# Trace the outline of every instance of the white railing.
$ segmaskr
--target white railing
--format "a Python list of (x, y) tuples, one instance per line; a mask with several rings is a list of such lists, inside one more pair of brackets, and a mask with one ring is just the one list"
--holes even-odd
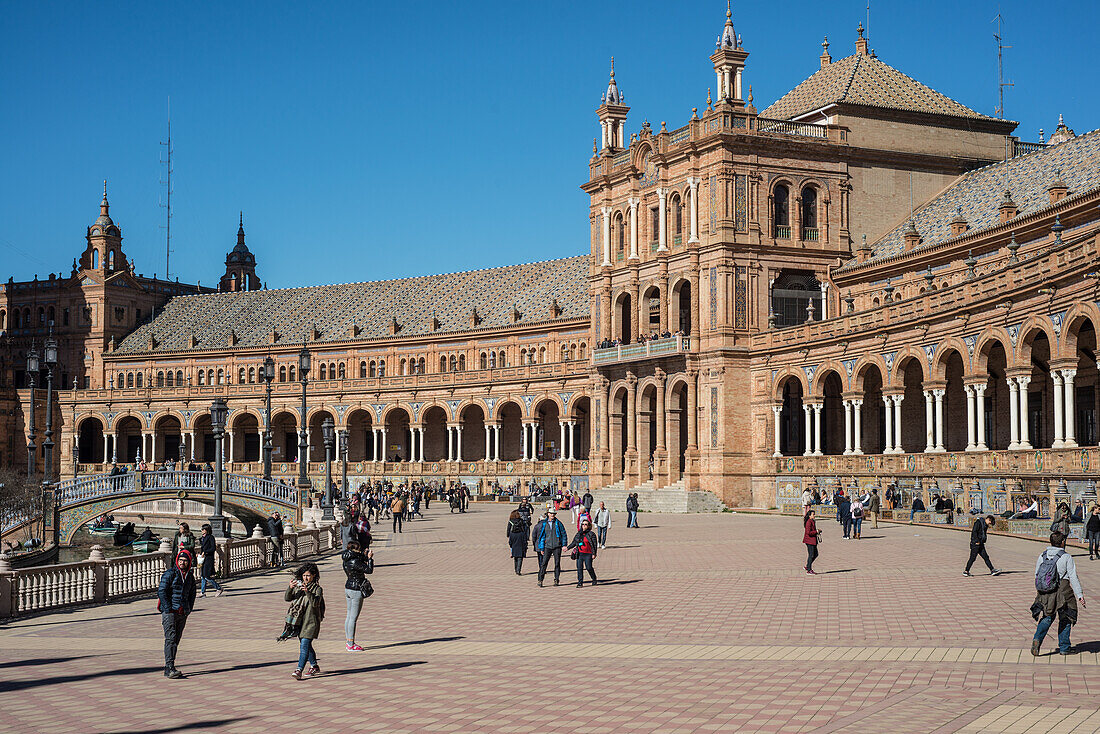
[(105, 475), (64, 480), (59, 483), (57, 497), (62, 507), (91, 499), (118, 494), (122, 494), (135, 491), (135, 482), (136, 474), (130, 473), (113, 476)]
[(33, 568), (16, 570), (10, 589), (8, 602), (13, 608), (13, 613), (25, 613), (95, 601), (97, 588), (97, 562), (85, 561)]
[(652, 339), (639, 344), (617, 345), (611, 347), (592, 349), (593, 360), (596, 365), (636, 360), (681, 353), (690, 351), (690, 337), (678, 335), (672, 337), (657, 339)]
[(274, 481), (245, 475), (229, 474), (226, 491), (232, 493), (254, 495), (283, 502), (287, 504), (296, 504), (296, 487), (287, 485)]
[(268, 551), (268, 540), (264, 538), (250, 538), (245, 540), (226, 543), (225, 547), (228, 558), (229, 575), (235, 575), (264, 568), (270, 555)]
[[(154, 471), (150, 472), (133, 472), (114, 476), (102, 475), (63, 480), (58, 486), (58, 497), (62, 508), (101, 497), (154, 490), (194, 490), (215, 491), (216, 474), (212, 472), (178, 471)], [(225, 474), (225, 492), (261, 497), (291, 505), (295, 505), (297, 500), (295, 487), (252, 476), (233, 474)]]
[(775, 119), (771, 119), (759, 117), (757, 121), (757, 130), (761, 132), (776, 133), (823, 139), (828, 137), (828, 131), (825, 127), (809, 123), (801, 123)]
[(113, 599), (158, 589), (160, 579), (168, 562), (168, 553), (152, 553), (106, 559), (106, 573), (107, 599)]

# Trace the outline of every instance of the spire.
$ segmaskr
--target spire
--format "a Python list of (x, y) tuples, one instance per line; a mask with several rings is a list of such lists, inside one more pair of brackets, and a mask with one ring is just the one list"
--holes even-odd
[(832, 60), (828, 51), (829, 43), (826, 35), (821, 45), (823, 49), (820, 59), (820, 65), (822, 69), (830, 64)]
[(868, 46), (868, 41), (864, 36), (865, 30), (861, 21), (857, 28), (858, 38), (857, 36), (856, 47), (857, 53), (865, 56), (869, 55)]
[(727, 0), (727, 10), (725, 26), (718, 47), (722, 49), (734, 49), (740, 46), (732, 21), (731, 1)]
[(109, 215), (109, 204), (107, 196), (107, 182), (105, 178), (103, 185), (103, 197), (100, 206), (100, 215), (94, 224), (105, 226), (114, 224)]
[(618, 87), (615, 79), (614, 62), (614, 58), (612, 55), (611, 60), (610, 76), (609, 83), (602, 100), (604, 104), (613, 105), (618, 105), (623, 103), (623, 96)]
[(237, 235), (237, 245), (245, 245), (245, 235), (243, 227), (243, 209), (240, 213), (239, 227)]

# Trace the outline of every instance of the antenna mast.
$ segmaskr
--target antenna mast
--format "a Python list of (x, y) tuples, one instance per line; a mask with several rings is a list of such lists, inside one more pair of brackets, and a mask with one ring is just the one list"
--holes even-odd
[(994, 36), (997, 43), (998, 57), (998, 85), (999, 103), (996, 109), (996, 117), (1004, 119), (1004, 91), (1005, 87), (1013, 87), (1013, 83), (1005, 81), (1003, 71), (1003, 50), (1013, 46), (1003, 45), (1003, 30), (1004, 18), (999, 11), (997, 15), (993, 20), (998, 26), (997, 31)]
[(172, 188), (171, 184), (172, 166), (171, 160), (172, 154), (170, 113), (170, 96), (168, 102), (167, 140), (159, 143), (165, 147), (166, 155), (165, 159), (161, 161), (165, 166), (166, 178), (160, 182), (166, 185), (166, 202), (160, 206), (166, 209), (166, 223), (164, 227), (166, 231), (166, 256), (165, 281), (169, 280), (170, 245), (171, 238), (170, 229), (172, 215), (171, 210), (171, 200)]

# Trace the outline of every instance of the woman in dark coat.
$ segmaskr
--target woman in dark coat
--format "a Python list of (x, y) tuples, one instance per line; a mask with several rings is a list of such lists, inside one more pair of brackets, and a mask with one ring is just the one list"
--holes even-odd
[(217, 543), (212, 533), (212, 528), (210, 524), (203, 524), (201, 528), (201, 535), (199, 543), (199, 550), (202, 555), (202, 562), (200, 570), (201, 583), (200, 596), (205, 597), (205, 590), (208, 582), (217, 592), (217, 596), (222, 596), (225, 592), (214, 579), (215, 571), (215, 558), (217, 547)]
[(519, 511), (515, 510), (510, 513), (507, 525), (507, 536), (511, 550), (516, 575), (521, 575), (522, 562), (525, 557), (528, 544), (528, 525)]
[(807, 546), (808, 558), (805, 568), (807, 574), (816, 575), (812, 568), (812, 564), (818, 555), (818, 548), (820, 533), (816, 528), (815, 513), (813, 509), (809, 509), (804, 516), (804, 536), (803, 543)]
[(851, 506), (850, 500), (848, 497), (841, 495), (838, 500), (837, 511), (837, 519), (843, 527), (843, 539), (850, 539), (850, 535), (852, 523)]
[(586, 517), (580, 521), (580, 526), (571, 543), (567, 546), (565, 550), (575, 550), (578, 580), (577, 587), (583, 587), (584, 572), (586, 568), (591, 580), (591, 584), (596, 585), (598, 580), (593, 567), (593, 561), (597, 554), (598, 542), (596, 533), (592, 531), (590, 521)]

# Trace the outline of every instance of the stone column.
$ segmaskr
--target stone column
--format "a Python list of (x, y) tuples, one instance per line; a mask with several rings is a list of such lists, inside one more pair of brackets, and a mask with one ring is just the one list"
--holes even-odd
[(803, 456), (809, 456), (813, 455), (812, 431), (813, 418), (812, 420), (812, 406), (807, 403), (803, 403), (804, 419), (804, 451)]
[(566, 450), (566, 428), (565, 421), (559, 418), (559, 439), (560, 443), (559, 448), (559, 460), (565, 460), (567, 455)]
[(687, 383), (688, 387), (688, 449), (693, 449), (698, 450), (699, 446), (698, 437), (697, 382), (698, 370), (689, 370)]
[(663, 373), (658, 370), (658, 381), (656, 393), (656, 408), (657, 412), (656, 421), (657, 434), (656, 443), (656, 451), (662, 455), (667, 450), (666, 441), (665, 400), (665, 378)]
[(611, 265), (611, 244), (610, 240), (611, 232), (611, 207), (602, 207), (602, 227), (603, 253), (604, 256), (602, 266), (607, 267)]
[(975, 386), (964, 385), (964, 389), (966, 394), (967, 408), (967, 443), (965, 451), (973, 451), (977, 450), (975, 438), (976, 429)]
[(988, 448), (985, 442), (985, 406), (984, 393), (987, 386), (983, 384), (973, 386), (975, 398), (976, 425), (975, 450), (987, 452)]
[(883, 451), (884, 454), (890, 454), (894, 453), (894, 446), (892, 396), (885, 394), (882, 398), (884, 404), (885, 420), (885, 445)]
[(929, 390), (923, 390), (925, 401), (926, 435), (926, 448), (923, 450), (927, 453), (935, 451), (935, 443), (934, 436), (935, 432), (934, 415), (934, 398), (933, 391)]
[(1018, 385), (1015, 377), (1007, 377), (1007, 383), (1009, 388), (1010, 394), (1009, 406), (1010, 410), (1010, 442), (1008, 446), (1008, 450), (1015, 450), (1019, 448), (1019, 412)]
[(604, 452), (609, 452), (610, 442), (611, 418), (611, 390), (610, 381), (605, 380), (601, 387), (601, 401), (603, 405), (602, 413), (596, 418), (601, 421), (600, 444), (599, 449)]
[(945, 389), (937, 389), (933, 391), (935, 406), (935, 415), (936, 435), (935, 452), (945, 452), (944, 435), (944, 421), (943, 402), (945, 393)]
[(1028, 402), (1029, 398), (1028, 391), (1028, 386), (1031, 380), (1030, 376), (1017, 378), (1020, 392), (1020, 429), (1019, 433), (1020, 439), (1020, 444), (1019, 448), (1026, 449), (1032, 449), (1029, 439), (1028, 412)]
[(492, 460), (492, 454), (491, 450), (492, 448), (490, 434), (491, 436), (491, 427), (487, 424), (484, 425), (485, 441), (485, 457), (484, 455), (485, 461)]
[(638, 413), (636, 403), (636, 380), (627, 380), (627, 451), (633, 450), (637, 452), (637, 436), (636, 423)]
[(894, 444), (894, 453), (905, 453), (902, 444), (902, 432), (901, 409), (902, 402), (904, 399), (904, 394), (898, 394), (893, 396), (894, 410), (894, 429), (895, 433)]
[(105, 433), (103, 435), (103, 458), (105, 464), (111, 461), (111, 455), (109, 451), (109, 434)]
[(843, 401), (844, 415), (844, 446), (843, 455), (852, 455), (852, 450), (851, 434), (852, 430), (852, 416), (853, 408), (851, 400), (846, 399)]
[(521, 461), (528, 461), (528, 424), (525, 422), (521, 422)]
[(462, 461), (462, 440), (463, 426), (460, 424), (455, 426), (456, 438), (456, 443), (455, 458), (456, 462), (461, 463)]
[(386, 459), (387, 430), (384, 426), (380, 429), (381, 447), (381, 451), (379, 455), (383, 463)]
[(630, 238), (630, 243), (629, 260), (639, 260), (638, 249), (638, 233), (637, 210), (640, 199), (632, 196), (629, 200), (629, 215), (630, 221), (629, 226), (630, 230), (629, 234)]
[(666, 201), (668, 189), (658, 186), (657, 190), (659, 206), (659, 213), (658, 252), (665, 252), (668, 250), (667, 245), (667, 210)]
[(853, 439), (853, 455), (862, 455), (861, 442), (862, 422), (861, 411), (863, 401), (860, 399), (853, 401), (854, 426)]
[(829, 302), (828, 295), (829, 286), (828, 282), (821, 282), (820, 289), (822, 303), (821, 314), (821, 320), (825, 320), (829, 318), (828, 303)]
[(1054, 387), (1053, 394), (1054, 436), (1052, 444), (1052, 448), (1062, 448), (1064, 445), (1064, 409), (1063, 397), (1064, 395), (1062, 374), (1057, 370), (1052, 370), (1051, 375)]
[(499, 424), (494, 427), (494, 461), (500, 461), (500, 449), (501, 427)]
[(698, 185), (701, 179), (695, 178), (688, 178), (691, 198), (690, 223), (690, 232), (689, 243), (695, 243), (699, 242), (698, 233)]
[(777, 458), (782, 456), (780, 448), (781, 444), (781, 416), (782, 406), (774, 405), (772, 407), (774, 419), (773, 429), (774, 441), (774, 446), (773, 457)]
[(576, 434), (576, 421), (570, 420), (568, 423), (568, 431), (569, 437), (568, 444), (569, 446), (568, 461), (574, 461), (576, 456), (575, 448)]
[(823, 454), (821, 443), (822, 433), (821, 418), (823, 407), (823, 403), (816, 403), (812, 405), (814, 413), (814, 455), (819, 456)]
[(417, 459), (418, 463), (424, 463), (424, 428), (420, 427), (418, 430)]
[(111, 434), (111, 460), (113, 464), (118, 462), (117, 446), (118, 442), (118, 436), (117, 432)]
[(644, 309), (641, 301), (640, 292), (641, 290), (639, 281), (635, 280), (631, 286), (631, 296), (634, 313), (631, 319), (631, 324), (630, 343), (635, 344), (639, 343), (640, 334), (645, 333), (642, 328), (642, 323), (643, 313), (646, 318), (646, 324), (648, 328), (648, 310)]
[(1078, 447), (1075, 438), (1075, 421), (1076, 417), (1074, 387), (1075, 369), (1062, 369), (1062, 373), (1064, 385), (1063, 391), (1065, 408), (1064, 412), (1065, 428), (1063, 446), (1067, 448)]

